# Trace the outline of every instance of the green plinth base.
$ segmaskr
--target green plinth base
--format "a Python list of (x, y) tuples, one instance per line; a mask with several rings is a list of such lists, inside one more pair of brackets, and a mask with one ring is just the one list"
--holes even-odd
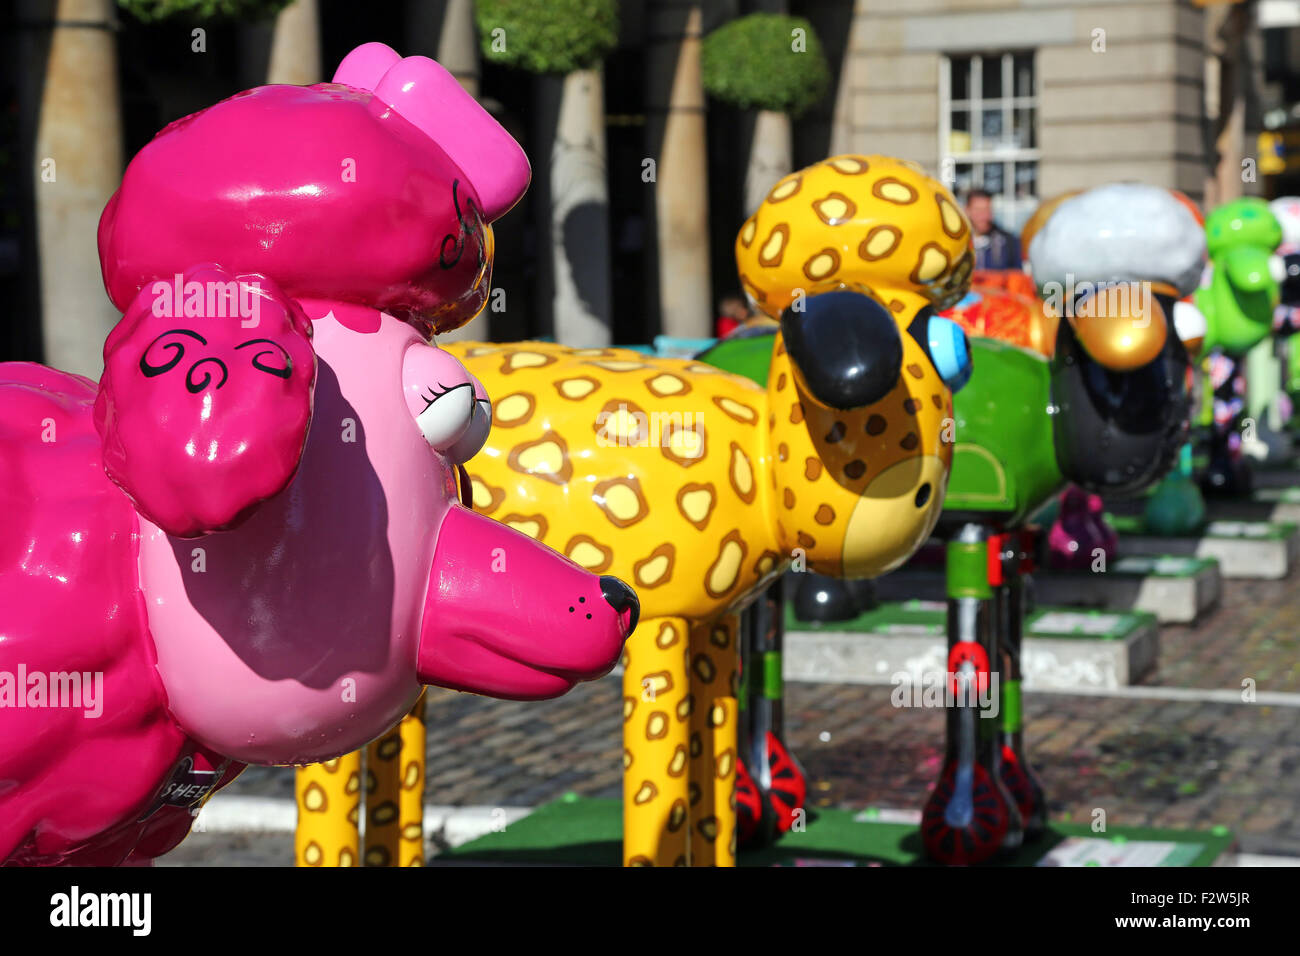
[[(429, 864), (462, 864), (619, 866), (621, 859), (622, 809), (620, 801), (578, 798), (549, 803), (502, 830), (446, 851)], [(1088, 824), (1054, 823), (1042, 839), (1022, 848), (1013, 858), (992, 865), (1015, 866), (1052, 865), (1117, 865), (1210, 866), (1230, 848), (1234, 839), (1228, 830), (1192, 831), (1110, 827), (1106, 834), (1095, 834)], [(916, 824), (872, 820), (871, 812), (826, 809), (810, 810), (805, 832), (787, 834), (772, 848), (740, 854), (740, 866), (805, 865), (873, 866), (931, 866), (924, 855)]]

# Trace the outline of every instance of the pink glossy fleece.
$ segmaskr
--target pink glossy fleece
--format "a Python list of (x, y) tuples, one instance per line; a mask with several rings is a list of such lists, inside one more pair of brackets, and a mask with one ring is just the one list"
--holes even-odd
[(192, 263), (215, 262), (232, 272), (271, 275), (291, 297), (314, 296), (375, 307), (437, 333), (460, 327), (482, 309), (490, 285), (491, 218), (473, 180), (480, 177), (493, 191), (492, 209), (503, 213), (527, 188), (527, 171), (507, 152), (502, 154), (513, 175), (466, 171), (439, 145), (444, 137), (514, 141), (485, 113), (416, 82), (402, 97), (403, 108), (419, 116), (428, 129), (419, 128), (375, 93), (332, 83), (309, 87), (269, 86), (247, 91), (169, 125), (132, 160), (98, 227), (101, 264), (109, 297), (123, 310), (143, 287)]
[[(187, 746), (186, 736), (165, 711), (165, 695), (146, 633), (136, 570), (136, 522), (130, 503), (104, 475), (98, 438), (90, 419), (97, 387), (89, 380), (32, 364), (0, 364), (0, 524), (0, 680), (16, 681), (20, 667), (27, 673), (78, 673), (103, 676), (98, 699), (87, 714), (86, 707), (22, 707), (0, 691), (0, 862), (23, 847), (15, 862), (44, 858), (55, 863), (120, 822), (138, 815)], [(117, 863), (129, 848), (116, 859), (87, 861)]]
[(404, 58), (381, 42), (361, 45), (345, 57), (333, 77), (333, 82), (373, 92), (437, 142), (460, 168), (469, 171), (488, 222), (494, 221), (510, 209), (527, 188), (532, 170), (521, 147), (443, 67), (429, 58), (418, 56)]
[[(129, 495), (140, 514), (170, 533), (187, 538), (233, 526), (257, 503), (282, 490), (296, 472), (310, 421), (315, 364), (309, 319), (264, 276), (233, 276), (216, 266), (201, 266), (150, 285), (138, 293), (104, 344), (105, 368), (95, 409), (95, 424), (103, 439), (104, 466), (109, 476)], [(208, 314), (210, 305), (217, 305), (227, 316)], [(230, 297), (208, 300), (228, 290)]]

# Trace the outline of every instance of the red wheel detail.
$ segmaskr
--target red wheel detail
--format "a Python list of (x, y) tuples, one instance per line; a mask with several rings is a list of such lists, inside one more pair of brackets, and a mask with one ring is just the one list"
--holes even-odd
[(967, 865), (981, 863), (991, 858), (999, 849), (1009, 826), (1009, 810), (1000, 793), (985, 770), (977, 765), (973, 768), (974, 774), (972, 790), (973, 813), (969, 824), (959, 828), (951, 826), (945, 818), (944, 813), (954, 794), (956, 766), (949, 763), (924, 807), (921, 822), (922, 841), (928, 855), (937, 862), (947, 865)]
[(788, 832), (793, 825), (797, 813), (805, 807), (807, 794), (807, 784), (806, 779), (782, 742), (770, 731), (766, 736), (767, 755), (772, 779), (769, 799), (776, 813), (776, 825), (779, 833)]
[(753, 844), (761, 826), (763, 811), (762, 795), (742, 760), (737, 763), (735, 783), (737, 822), (737, 842), (739, 847), (746, 847)]
[(950, 691), (955, 698), (958, 694), (957, 675), (961, 673), (962, 666), (967, 663), (971, 664), (976, 674), (976, 692), (983, 699), (988, 692), (990, 668), (987, 653), (984, 648), (974, 641), (958, 641), (952, 646), (948, 658), (948, 667)]
[(1004, 745), (1002, 749), (1001, 766), (1001, 781), (1016, 804), (1024, 820), (1029, 821), (1036, 810), (1033, 790), (1029, 778), (1019, 763), (1011, 747)]

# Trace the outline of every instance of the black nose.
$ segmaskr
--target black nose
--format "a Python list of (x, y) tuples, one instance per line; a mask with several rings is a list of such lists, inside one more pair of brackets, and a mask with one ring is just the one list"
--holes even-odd
[(902, 366), (903, 348), (898, 326), (889, 311), (872, 297), (857, 292), (837, 291), (809, 297), (785, 310), (781, 323), (783, 338), (801, 387), (820, 403), (830, 408), (849, 410), (867, 406), (885, 397), (895, 386)]
[(629, 636), (635, 629), (639, 616), (639, 602), (634, 591), (622, 581), (616, 577), (605, 575), (600, 578), (601, 593), (605, 601), (618, 612), (630, 611), (630, 619), (627, 632)]

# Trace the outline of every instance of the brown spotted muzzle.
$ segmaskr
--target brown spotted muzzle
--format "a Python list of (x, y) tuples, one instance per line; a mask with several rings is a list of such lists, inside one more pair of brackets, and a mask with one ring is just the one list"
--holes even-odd
[(798, 300), (783, 312), (781, 323), (784, 342), (794, 366), (794, 373), (801, 388), (818, 402), (831, 409), (850, 410), (871, 405), (888, 395), (898, 381), (903, 359), (903, 346), (898, 326), (890, 312), (874, 298), (858, 292), (834, 291)]

